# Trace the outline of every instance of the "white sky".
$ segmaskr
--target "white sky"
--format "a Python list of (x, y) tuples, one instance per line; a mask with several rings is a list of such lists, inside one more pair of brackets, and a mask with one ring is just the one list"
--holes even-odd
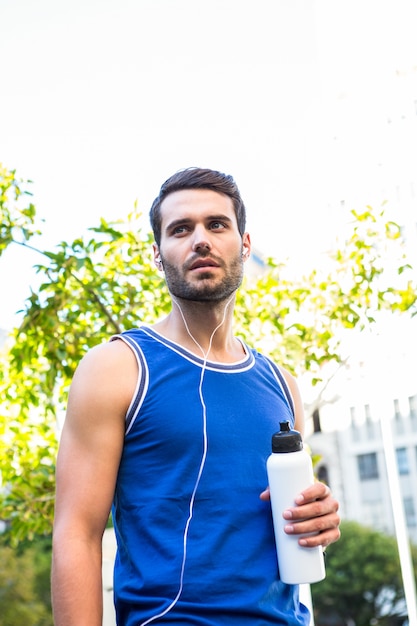
[[(340, 201), (373, 203), (390, 194), (395, 185), (409, 186), (417, 171), (417, 123), (401, 132), (400, 115), (416, 117), (410, 92), (417, 79), (416, 2), (409, 0), (209, 0), (1, 0), (0, 5), (0, 160), (8, 168), (17, 169), (18, 176), (30, 179), (39, 216), (46, 218), (42, 246), (51, 248), (64, 239), (69, 240), (97, 223), (100, 216), (110, 219), (126, 216), (136, 199), (145, 215), (162, 182), (177, 169), (194, 165), (211, 167), (231, 173), (236, 179), (248, 208), (248, 227), (255, 247), (280, 259), (289, 257), (310, 269), (316, 255), (333, 241), (345, 218)], [(17, 247), (0, 260), (0, 329), (16, 322), (14, 314), (28, 295), (36, 257)], [(392, 131), (386, 126), (389, 114), (393, 119)]]

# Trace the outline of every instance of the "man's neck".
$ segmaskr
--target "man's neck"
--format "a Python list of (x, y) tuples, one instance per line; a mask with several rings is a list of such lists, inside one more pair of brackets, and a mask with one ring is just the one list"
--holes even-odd
[(244, 349), (240, 341), (233, 336), (232, 328), (234, 296), (229, 301), (218, 303), (179, 301), (174, 299), (171, 313), (164, 319), (154, 325), (155, 330), (197, 355), (205, 357), (211, 360), (222, 362), (234, 362), (240, 360), (244, 357)]

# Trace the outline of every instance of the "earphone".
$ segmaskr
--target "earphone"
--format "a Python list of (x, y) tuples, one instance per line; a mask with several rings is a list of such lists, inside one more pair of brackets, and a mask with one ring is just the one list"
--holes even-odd
[(249, 253), (249, 249), (248, 246), (244, 245), (243, 244), (242, 253), (242, 257), (246, 258), (247, 257)]

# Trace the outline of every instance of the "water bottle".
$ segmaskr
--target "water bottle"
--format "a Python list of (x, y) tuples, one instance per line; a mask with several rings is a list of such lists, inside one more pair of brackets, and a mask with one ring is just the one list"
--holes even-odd
[(289, 422), (280, 422), (280, 431), (272, 435), (272, 453), (267, 460), (267, 468), (272, 511), (280, 578), (284, 583), (291, 584), (313, 583), (322, 580), (325, 576), (325, 570), (322, 546), (312, 547), (300, 546), (298, 542), (303, 535), (289, 535), (285, 533), (284, 526), (289, 522), (282, 515), (285, 509), (295, 506), (295, 497), (314, 482), (312, 462), (309, 454), (304, 450), (301, 435), (298, 431), (290, 430)]

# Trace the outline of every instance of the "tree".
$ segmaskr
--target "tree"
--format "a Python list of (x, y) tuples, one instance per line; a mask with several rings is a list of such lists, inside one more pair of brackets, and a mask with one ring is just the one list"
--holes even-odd
[(0, 547), (0, 626), (53, 626), (49, 594), (50, 560), (51, 545), (46, 546), (45, 542), (38, 545), (28, 545), (19, 550), (13, 549), (2, 541)]
[[(21, 324), (11, 334), (0, 371), (0, 436), (0, 455), (3, 460), (2, 477), (5, 488), (1, 500), (2, 516), (10, 522), (14, 541), (51, 531), (54, 494), (54, 467), (57, 444), (57, 422), (65, 405), (67, 392), (75, 367), (88, 348), (107, 339), (113, 334), (142, 322), (151, 322), (169, 310), (170, 300), (164, 282), (155, 270), (150, 256), (151, 235), (143, 229), (139, 212), (135, 206), (126, 219), (111, 223), (104, 219), (85, 236), (71, 242), (61, 241), (54, 251), (38, 249), (40, 262), (36, 267), (41, 283), (27, 299)], [(352, 213), (352, 233), (336, 251), (326, 271), (312, 270), (307, 276), (291, 277), (284, 264), (268, 259), (263, 274), (254, 280), (247, 280), (237, 296), (235, 329), (252, 344), (266, 350), (279, 362), (299, 375), (307, 372), (314, 383), (320, 380), (325, 364), (342, 362), (339, 336), (341, 329), (362, 328), (371, 325), (377, 312), (385, 308), (415, 315), (417, 291), (404, 255), (399, 227), (368, 207), (362, 213)], [(15, 173), (0, 167), (0, 255), (10, 244), (31, 247), (29, 241), (40, 231), (34, 205), (29, 201), (28, 182), (17, 179)], [(393, 257), (394, 276), (387, 271), (387, 254)]]
[[(395, 538), (362, 526), (355, 522), (344, 522), (341, 526), (341, 539), (329, 548), (326, 563), (326, 578), (318, 584), (312, 585), (312, 595), (316, 626), (346, 626), (350, 623), (360, 626), (372, 624), (376, 626), (393, 626), (404, 621), (405, 606), (397, 544)], [(417, 548), (413, 547), (415, 573), (417, 577)]]

